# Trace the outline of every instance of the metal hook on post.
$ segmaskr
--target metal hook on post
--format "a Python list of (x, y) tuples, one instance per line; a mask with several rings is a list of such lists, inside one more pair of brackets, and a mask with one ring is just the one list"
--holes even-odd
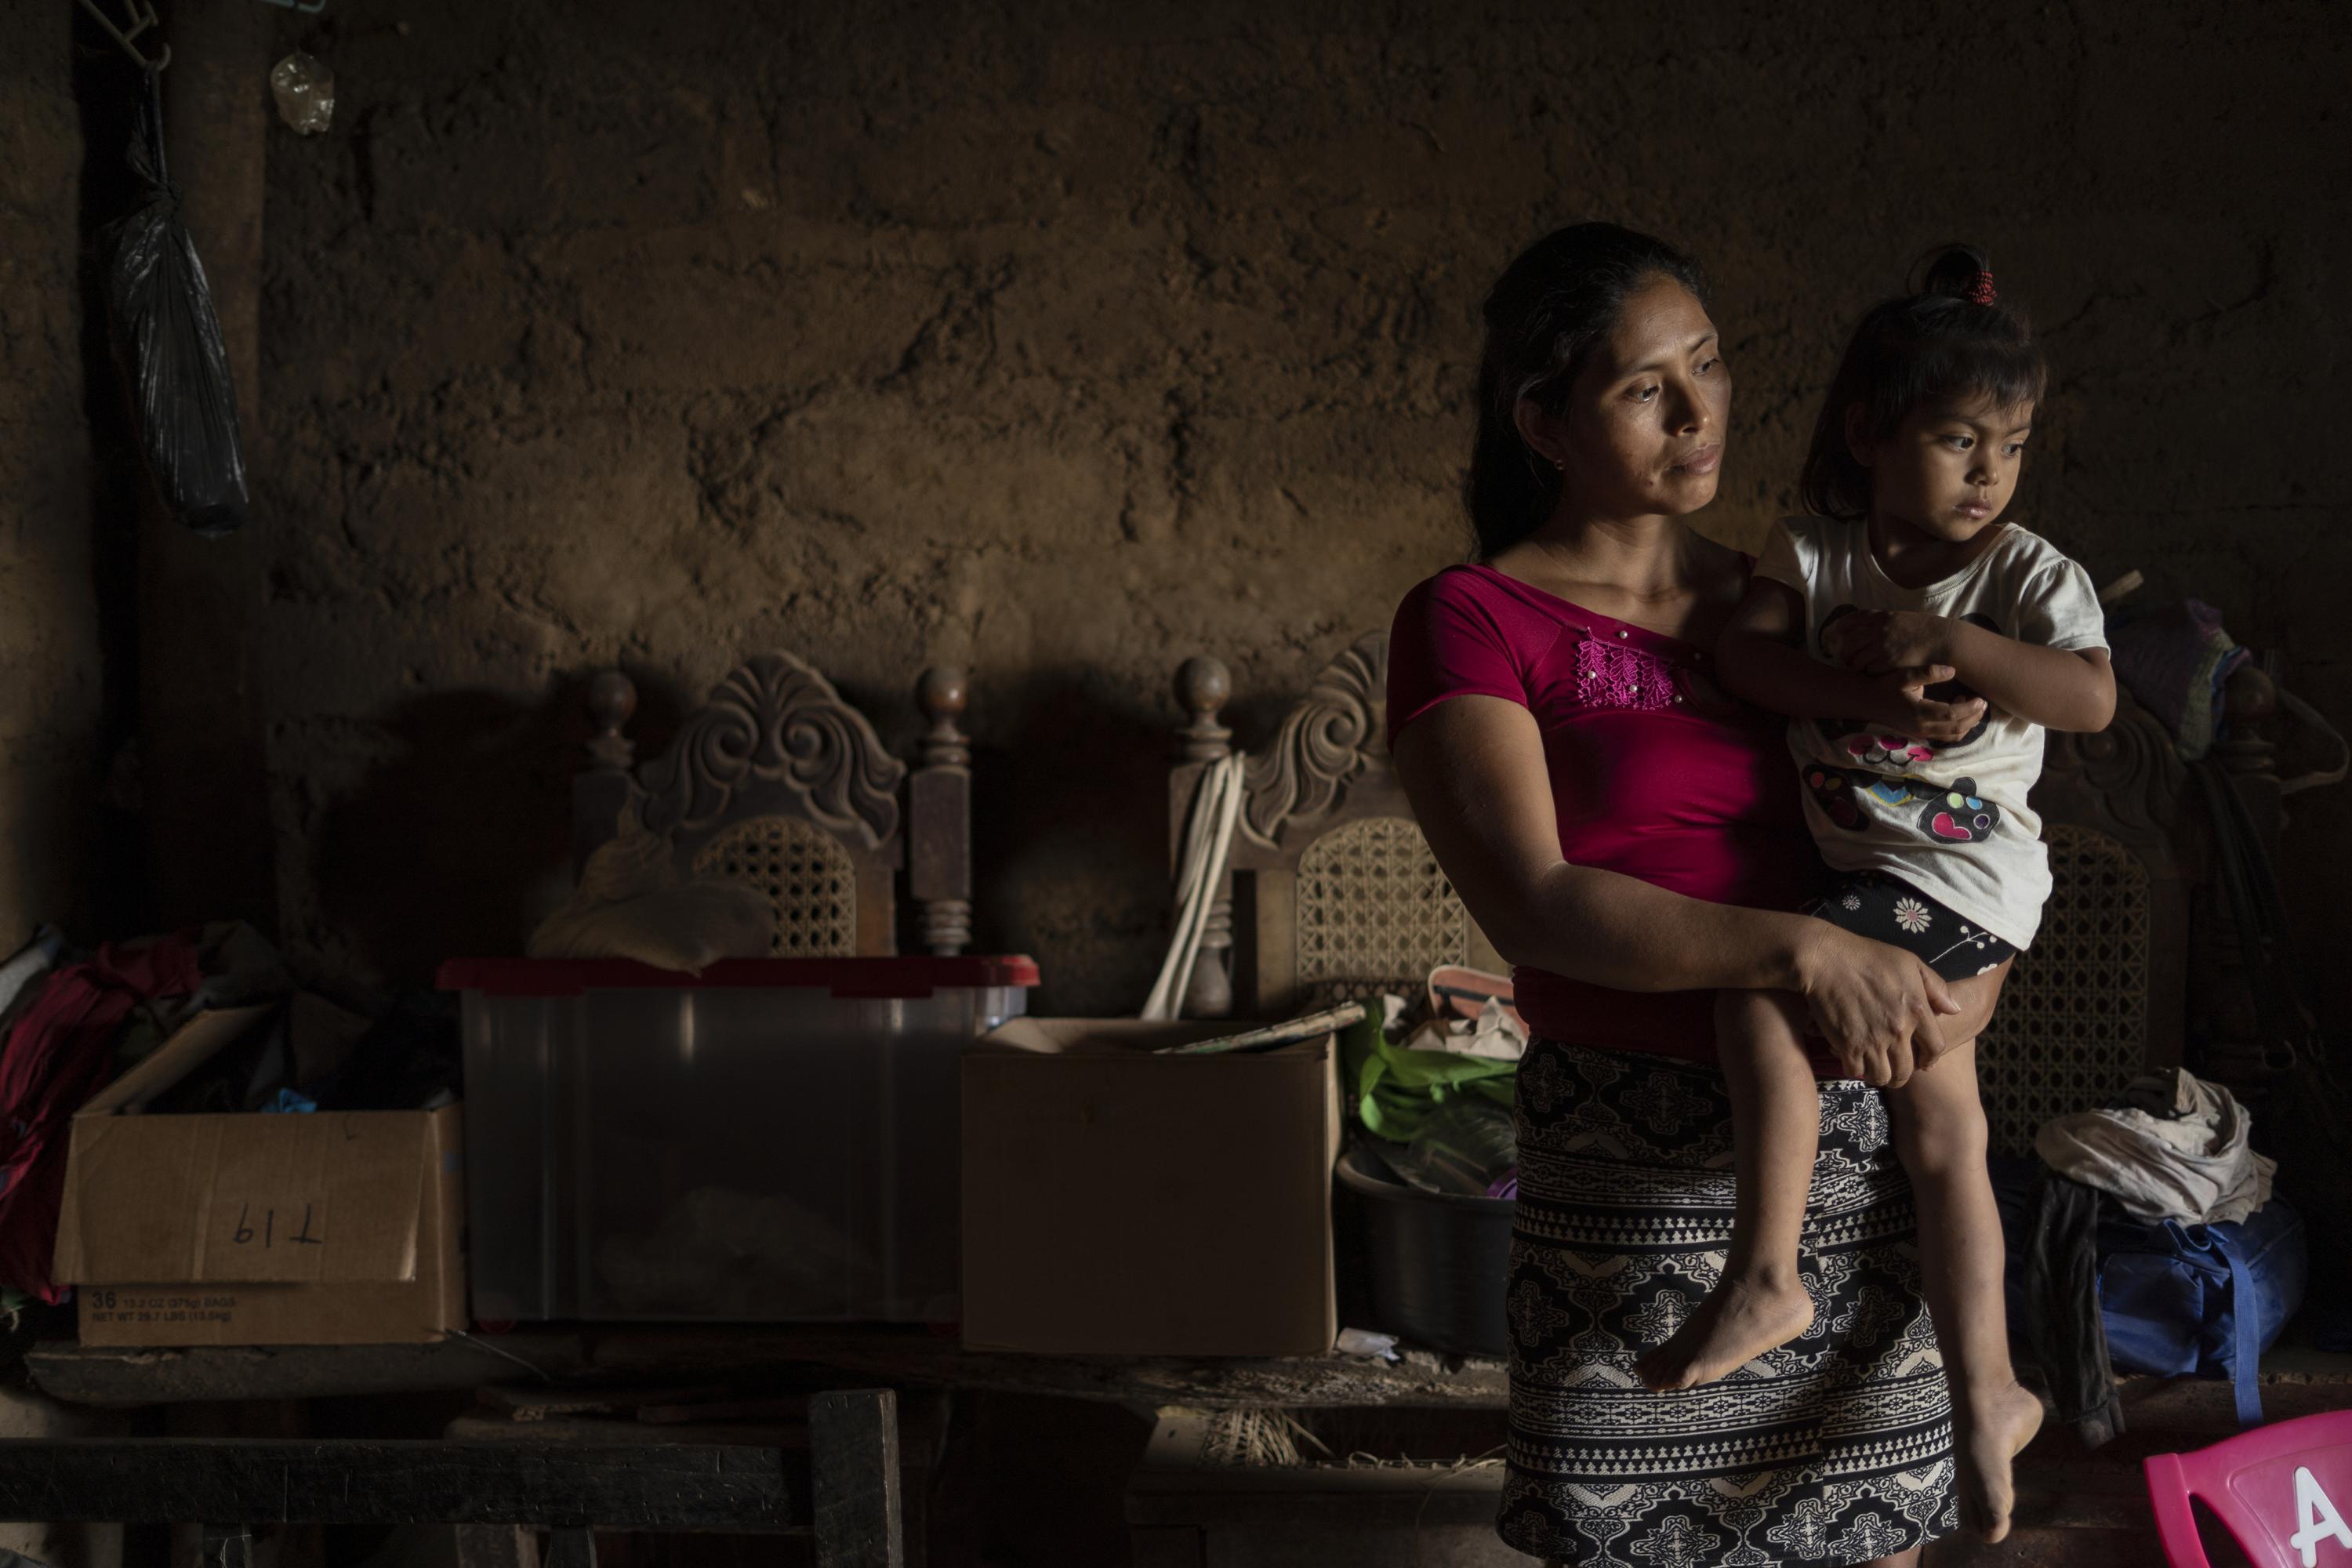
[(160, 26), (160, 18), (150, 0), (124, 0), (129, 21), (127, 28), (118, 26), (100, 9), (95, 0), (77, 0), (79, 4), (142, 70), (152, 75), (165, 68), (170, 62), (171, 51), (169, 45), (163, 45), (157, 57), (150, 60), (133, 42), (149, 28)]

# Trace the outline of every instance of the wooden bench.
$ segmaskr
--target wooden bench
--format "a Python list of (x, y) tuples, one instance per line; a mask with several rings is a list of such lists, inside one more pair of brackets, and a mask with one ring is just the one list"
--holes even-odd
[[(1490, 1542), (1500, 1468), (1473, 1461), (1496, 1443), (1508, 1394), (1503, 1364), (1410, 1350), (1395, 1363), (1329, 1356), (1280, 1359), (1040, 1356), (969, 1351), (921, 1330), (645, 1326), (537, 1331), (422, 1346), (152, 1351), (37, 1344), (26, 1356), (33, 1379), (52, 1397), (96, 1407), (495, 1388), (483, 1404), (517, 1416), (503, 1453), (530, 1444), (533, 1420), (543, 1429), (615, 1403), (592, 1392), (604, 1380), (695, 1384), (765, 1381), (797, 1368), (814, 1378), (1106, 1401), (1160, 1411), (1160, 1431), (1127, 1496), (1139, 1563), (1214, 1563), (1214, 1536), (1313, 1518), (1328, 1530), (1374, 1529), (1410, 1518), (1409, 1538), (1451, 1534), (1457, 1542)], [(1935, 1547), (1929, 1568), (1970, 1568), (1978, 1562), (2096, 1568), (2146, 1562), (2145, 1503), (2137, 1464), (2141, 1452), (2200, 1446), (2236, 1428), (2231, 1392), (2227, 1383), (2131, 1377), (2118, 1381), (2131, 1427), (2127, 1439), (2087, 1455), (2066, 1428), (2047, 1428), (2020, 1467), (2019, 1544), (1990, 1550), (1956, 1540)], [(1207, 1411), (1286, 1410), (1328, 1436), (1339, 1461), (1291, 1468), (1206, 1466), (1189, 1458), (1185, 1441)], [(2283, 1343), (2263, 1360), (2264, 1408), (2273, 1420), (2352, 1405), (2352, 1358)], [(467, 1568), (524, 1568), (525, 1559), (496, 1556), (495, 1524), (469, 1533)], [(29, 1496), (0, 1490), (0, 1509), (57, 1518)], [(451, 1432), (468, 1443), (488, 1429), (484, 1419), (466, 1419)], [(1365, 1436), (1396, 1412), (1394, 1444)], [(666, 1436), (706, 1441), (711, 1429), (677, 1426)], [(1344, 1463), (1360, 1447), (1381, 1460), (1376, 1467)]]
[(567, 1440), (558, 1425), (454, 1440), (159, 1438), (0, 1440), (0, 1517), (67, 1522), (201, 1524), (207, 1568), (250, 1568), (253, 1525), (455, 1523), (466, 1568), (525, 1568), (537, 1552), (516, 1527), (552, 1531), (549, 1568), (593, 1568), (596, 1530), (811, 1536), (822, 1568), (903, 1568), (897, 1394), (887, 1389), (820, 1393), (808, 1399), (804, 1438), (756, 1446), (722, 1442)]

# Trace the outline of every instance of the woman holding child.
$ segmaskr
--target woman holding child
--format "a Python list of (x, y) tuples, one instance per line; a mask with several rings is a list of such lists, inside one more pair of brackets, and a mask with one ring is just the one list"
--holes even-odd
[(1488, 298), (1477, 433), (1466, 489), (1478, 558), (1421, 584), (1399, 608), (1391, 645), (1389, 731), (1398, 771), (1446, 875), (1517, 976), (1532, 1043), (1519, 1070), (1520, 1184), (1510, 1288), (1512, 1422), (1501, 1535), (1537, 1557), (1669, 1564), (1915, 1564), (1923, 1543), (1965, 1521), (1996, 1540), (2008, 1529), (2011, 1460), (2039, 1424), (2040, 1405), (2011, 1375), (1972, 1050), (2014, 952), (2031, 942), (2048, 878), (2026, 792), (2038, 771), (2043, 727), (2103, 728), (2114, 702), (2096, 609), (2080, 569), (2032, 533), (2002, 521), (2044, 375), (2038, 348), (1977, 254), (1956, 247), (1859, 327), (1821, 417), (1802, 486), (1812, 515), (1782, 524), (1760, 563), (1704, 539), (1684, 521), (1715, 497), (1726, 441), (1730, 379), (1691, 263), (1655, 239), (1591, 223), (1549, 235), (1509, 267)]

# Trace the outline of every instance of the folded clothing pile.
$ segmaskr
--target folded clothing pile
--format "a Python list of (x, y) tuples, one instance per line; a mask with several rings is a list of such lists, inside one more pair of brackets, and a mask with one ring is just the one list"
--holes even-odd
[(2172, 1219), (2196, 1224), (2244, 1221), (2269, 1202), (2277, 1163), (2252, 1149), (2250, 1116), (2227, 1089), (2181, 1071), (2143, 1078), (2108, 1108), (2053, 1118), (2036, 1133), (2035, 1151), (2053, 1172), (2112, 1195), (2127, 1214), (2147, 1223)]
[(2059, 1414), (2094, 1448), (2124, 1429), (2114, 1371), (2229, 1379), (2242, 1423), (2259, 1421), (2258, 1360), (2300, 1306), (2309, 1265), (2302, 1217), (2271, 1194), (2274, 1162), (2252, 1151), (2250, 1115), (2226, 1089), (2177, 1069), (2142, 1077), (2099, 1110), (2053, 1119), (2036, 1137), (2041, 1162), (1995, 1161), (1992, 1173), (2009, 1240), (2009, 1306), (2017, 1338), (2041, 1366)]

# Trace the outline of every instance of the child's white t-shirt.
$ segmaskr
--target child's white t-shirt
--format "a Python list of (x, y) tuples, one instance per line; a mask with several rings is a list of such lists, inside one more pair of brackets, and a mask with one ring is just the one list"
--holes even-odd
[[(1861, 721), (1792, 720), (1788, 740), (1801, 768), (1808, 821), (1825, 861), (1838, 871), (1879, 870), (1911, 883), (1955, 912), (2021, 950), (2033, 939), (2052, 885), (2039, 818), (2026, 803), (2044, 757), (2042, 727), (1992, 710), (1964, 742), (1937, 746), (1873, 731)], [(2066, 650), (2105, 648), (2103, 615), (2086, 572), (2042, 538), (2011, 523), (1970, 567), (1921, 589), (1902, 587), (1888, 577), (1869, 551), (1867, 524), (1801, 516), (1778, 523), (1755, 572), (1794, 589), (1803, 599), (1804, 647), (1824, 662), (1823, 627), (1849, 610), (1911, 610), (1973, 621), (2019, 641)]]

